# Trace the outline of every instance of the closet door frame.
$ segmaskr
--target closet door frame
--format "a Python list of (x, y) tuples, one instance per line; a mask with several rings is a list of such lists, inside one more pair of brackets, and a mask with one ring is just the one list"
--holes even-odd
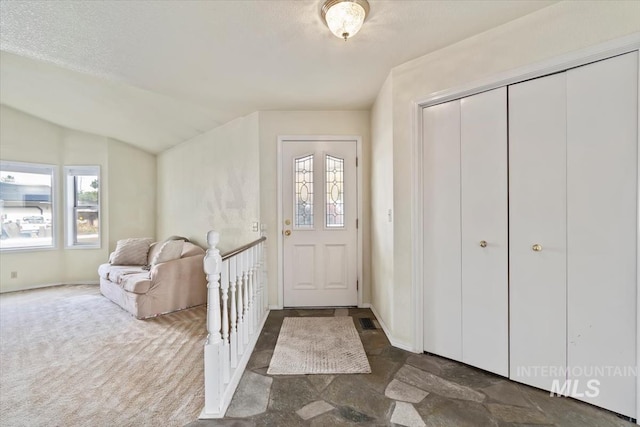
[[(640, 35), (634, 34), (573, 52), (497, 75), (468, 84), (414, 98), (412, 105), (412, 201), (411, 209), (412, 215), (412, 272), (411, 295), (413, 302), (414, 323), (413, 350), (422, 354), (424, 348), (423, 335), (424, 320), (423, 313), (424, 306), (423, 295), (424, 272), (422, 263), (424, 242), (423, 235), (423, 160), (422, 139), (423, 131), (422, 120), (424, 108), (473, 95), (486, 91), (559, 72), (634, 51), (640, 52)], [(636, 275), (637, 297), (637, 330), (640, 335), (640, 272)], [(636, 417), (640, 426), (640, 378), (636, 382)], [(636, 338), (636, 366), (640, 368), (640, 336)], [(637, 229), (640, 234), (640, 194), (638, 198), (639, 205), (638, 210)], [(637, 236), (638, 253), (638, 264), (640, 267), (640, 236)], [(639, 148), (638, 169), (640, 172), (640, 150)], [(640, 116), (638, 134), (640, 140)], [(640, 83), (638, 97), (640, 101)]]

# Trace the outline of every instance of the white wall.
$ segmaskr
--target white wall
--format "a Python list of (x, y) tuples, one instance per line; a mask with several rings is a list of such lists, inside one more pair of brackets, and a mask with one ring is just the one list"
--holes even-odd
[[(393, 242), (393, 203), (394, 199), (393, 184), (393, 138), (392, 134), (393, 94), (393, 76), (389, 75), (382, 87), (372, 108), (371, 115), (371, 140), (372, 144), (371, 159), (371, 259), (378, 261), (372, 262), (371, 273), (371, 303), (378, 315), (388, 328), (393, 329), (393, 285), (394, 279)], [(391, 220), (388, 216), (391, 209)]]
[(182, 235), (206, 249), (206, 235), (209, 230), (215, 230), (221, 233), (220, 249), (224, 252), (259, 238), (259, 233), (251, 231), (252, 223), (260, 220), (260, 199), (258, 125), (258, 112), (248, 116), (239, 118), (196, 137), (160, 154), (158, 158), (158, 238), (163, 239), (172, 235)]
[(110, 200), (109, 209), (109, 247), (114, 250), (117, 240), (128, 237), (155, 237), (157, 216), (156, 204), (157, 192), (156, 184), (157, 164), (156, 156), (134, 148), (127, 144), (121, 143), (110, 143), (108, 147), (108, 179), (106, 183)]
[(213, 229), (221, 233), (220, 247), (223, 252), (257, 239), (261, 233), (250, 230), (254, 221), (264, 224), (267, 238), (267, 261), (270, 305), (277, 305), (277, 205), (277, 136), (282, 135), (359, 135), (363, 137), (364, 197), (363, 232), (365, 249), (364, 298), (369, 302), (369, 217), (369, 186), (368, 171), (370, 118), (367, 111), (327, 111), (309, 112), (268, 111), (254, 113), (216, 128), (158, 155), (158, 222), (157, 235), (159, 239), (174, 235), (183, 235), (206, 248), (206, 232)]
[[(55, 214), (57, 248), (53, 250), (38, 250), (23, 252), (1, 252), (0, 257), (0, 293), (51, 284), (85, 282), (96, 282), (98, 265), (107, 261), (109, 252), (115, 248), (115, 242), (119, 239), (136, 236), (155, 236), (155, 189), (156, 160), (155, 156), (121, 142), (104, 137), (64, 128), (4, 106), (0, 106), (0, 156), (1, 160), (51, 164), (58, 166), (58, 177), (56, 189), (57, 204)], [(101, 169), (101, 229), (102, 247), (98, 249), (65, 249), (63, 235), (63, 216), (62, 169), (63, 165), (99, 165)], [(9, 278), (12, 271), (19, 273), (16, 279)]]
[(363, 277), (361, 281), (363, 288), (363, 302), (370, 302), (370, 232), (370, 187), (369, 170), (370, 148), (370, 117), (368, 111), (267, 111), (259, 113), (260, 167), (260, 189), (261, 221), (266, 225), (267, 245), (267, 261), (269, 288), (269, 305), (277, 305), (278, 290), (277, 279), (277, 242), (279, 227), (277, 220), (277, 138), (281, 135), (353, 135), (362, 137), (362, 158), (359, 163), (363, 168), (363, 212), (360, 217), (363, 234)]
[[(414, 317), (411, 308), (412, 258), (411, 196), (412, 180), (412, 103), (436, 92), (470, 84), (475, 81), (636, 32), (640, 31), (640, 2), (606, 1), (587, 2), (562, 2), (399, 66), (392, 70), (393, 117), (391, 121), (384, 115), (373, 117), (374, 139), (381, 138), (391, 129), (393, 141), (393, 198), (394, 212), (392, 253), (387, 255), (393, 259), (393, 282), (385, 282), (374, 277), (374, 282), (393, 288), (393, 308), (389, 317), (381, 319), (388, 325), (393, 325), (392, 334), (397, 341), (411, 345), (414, 341)], [(384, 197), (387, 191), (384, 187), (375, 186), (372, 197)], [(386, 257), (382, 258), (377, 254), (372, 260), (372, 264), (389, 262)], [(373, 228), (382, 228), (384, 217), (377, 216)]]

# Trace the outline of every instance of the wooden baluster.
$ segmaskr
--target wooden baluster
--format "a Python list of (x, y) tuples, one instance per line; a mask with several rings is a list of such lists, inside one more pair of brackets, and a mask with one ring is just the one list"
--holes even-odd
[(256, 318), (256, 330), (262, 318), (262, 292), (259, 273), (259, 246), (254, 246), (254, 281), (256, 290), (255, 291), (256, 298), (255, 299), (255, 312), (257, 313)]
[(238, 364), (238, 343), (237, 320), (238, 318), (237, 313), (236, 290), (235, 259), (232, 259), (225, 261), (230, 272), (228, 278), (231, 293), (230, 300), (230, 357), (231, 361), (230, 366), (232, 368), (236, 368)]
[(248, 309), (250, 314), (251, 321), (249, 327), (251, 337), (255, 332), (255, 322), (254, 299), (254, 294), (255, 286), (254, 288), (253, 267), (252, 248), (249, 248), (246, 252), (246, 258), (247, 262), (246, 266), (248, 283), (249, 293)]
[(253, 275), (252, 252), (250, 247), (247, 251), (247, 272), (249, 284), (250, 292), (249, 304), (249, 308), (251, 315), (251, 321), (250, 328), (252, 337), (255, 333), (255, 320), (256, 316), (255, 307), (255, 281)]
[(263, 311), (268, 311), (269, 301), (268, 284), (267, 277), (268, 279), (266, 265), (267, 267), (268, 255), (267, 247), (264, 241), (260, 244), (261, 250), (261, 270), (262, 274), (261, 276), (262, 284), (265, 294)]
[(263, 254), (262, 247), (262, 242), (257, 247), (257, 271), (258, 281), (260, 288), (261, 295), (260, 300), (260, 317), (264, 316), (265, 308), (265, 301), (267, 296), (266, 291), (263, 280), (262, 271), (263, 273), (262, 266), (262, 258)]
[(266, 246), (263, 241), (260, 245), (260, 279), (262, 282), (262, 289), (264, 289), (264, 305), (261, 309), (265, 311), (269, 310), (269, 288), (267, 285), (267, 273), (267, 244)]
[(204, 348), (205, 400), (205, 411), (212, 413), (219, 412), (222, 400), (223, 386), (223, 379), (220, 370), (222, 359), (222, 341), (220, 329), (221, 325), (219, 288), (220, 272), (222, 263), (219, 251), (216, 247), (219, 242), (219, 233), (211, 231), (207, 234), (207, 242), (209, 246), (203, 261), (204, 269), (207, 279), (208, 297), (207, 320), (207, 329), (208, 333)]
[(264, 274), (264, 241), (258, 245), (258, 259), (259, 267), (258, 272), (261, 291), (262, 295), (261, 300), (261, 316), (264, 315), (268, 301), (268, 295), (267, 290), (265, 286), (264, 278), (263, 274)]
[(251, 271), (254, 290), (253, 294), (254, 298), (253, 302), (254, 310), (253, 308), (254, 316), (254, 331), (257, 331), (257, 329), (262, 317), (260, 308), (259, 295), (259, 281), (257, 273), (257, 247), (255, 246), (251, 248), (252, 269)]
[(244, 292), (242, 284), (242, 277), (241, 268), (239, 260), (239, 256), (233, 256), (231, 259), (234, 264), (234, 276), (236, 281), (237, 295), (237, 306), (238, 326), (237, 324), (238, 332), (238, 356), (241, 356), (244, 352), (244, 324), (245, 320), (243, 312), (243, 304)]
[(224, 385), (228, 383), (230, 379), (230, 354), (229, 331), (229, 313), (228, 300), (229, 276), (228, 263), (223, 261), (222, 266), (220, 284), (222, 301), (221, 308), (222, 319), (221, 320), (221, 331), (223, 347), (222, 373)]
[(244, 299), (243, 304), (243, 315), (244, 319), (243, 340), (244, 338), (243, 345), (248, 345), (249, 341), (249, 335), (251, 318), (249, 310), (249, 292), (248, 285), (247, 264), (247, 260), (246, 251), (239, 255), (241, 261), (242, 269), (243, 295)]

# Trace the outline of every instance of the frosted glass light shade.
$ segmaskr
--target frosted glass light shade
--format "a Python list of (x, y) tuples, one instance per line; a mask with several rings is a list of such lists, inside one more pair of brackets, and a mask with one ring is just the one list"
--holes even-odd
[(346, 40), (356, 34), (361, 28), (369, 10), (369, 6), (367, 0), (328, 0), (324, 5), (322, 9), (323, 18), (331, 31), (335, 36)]

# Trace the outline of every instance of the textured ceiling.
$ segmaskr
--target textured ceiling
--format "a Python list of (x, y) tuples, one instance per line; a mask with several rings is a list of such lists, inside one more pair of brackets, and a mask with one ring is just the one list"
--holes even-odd
[(0, 103), (4, 104), (62, 125), (116, 138), (154, 152), (158, 152), (234, 118), (259, 110), (368, 109), (392, 67), (555, 3), (541, 0), (499, 1), (371, 1), (370, 15), (360, 33), (346, 42), (334, 37), (324, 25), (320, 16), (321, 0), (244, 0), (234, 1), (0, 1)]

